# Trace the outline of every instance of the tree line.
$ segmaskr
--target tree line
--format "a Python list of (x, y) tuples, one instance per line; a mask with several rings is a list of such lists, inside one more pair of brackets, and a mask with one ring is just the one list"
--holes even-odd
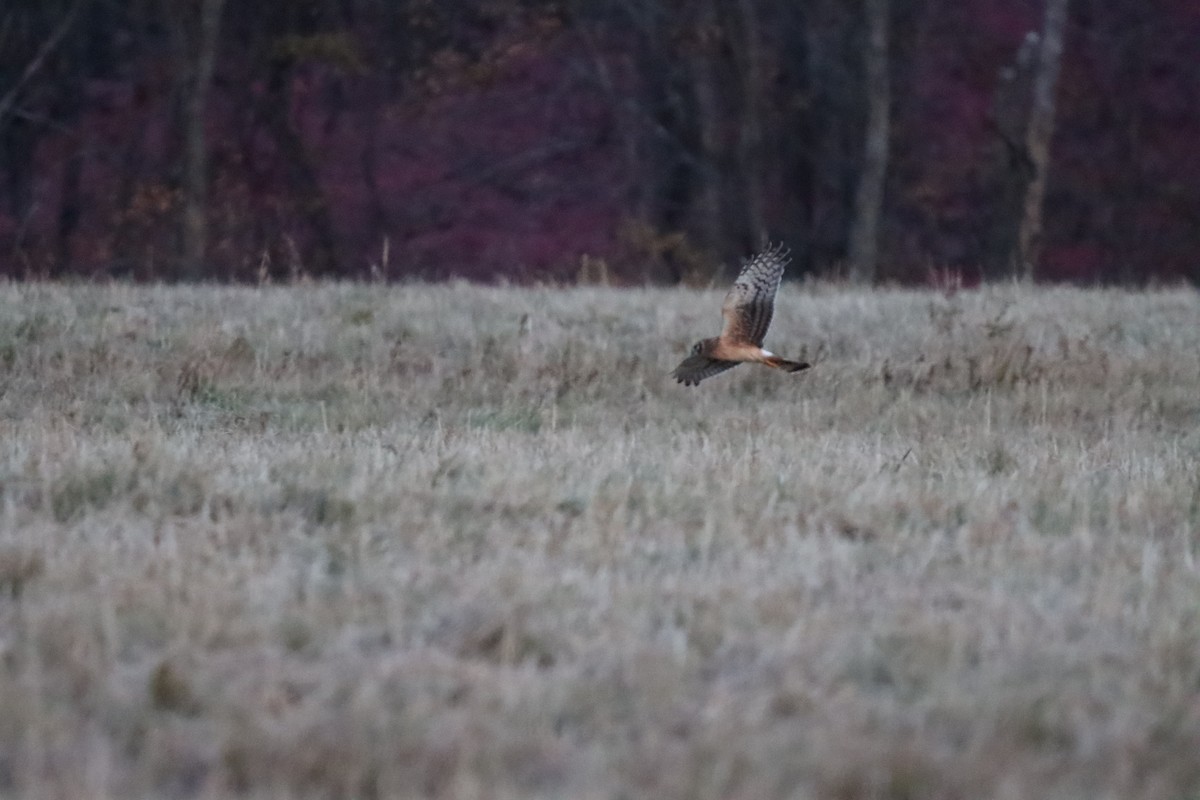
[(840, 275), (861, 281), (983, 280), (1003, 277), (1119, 281), (1200, 278), (1200, 60), (1200, 13), (1178, 0), (1018, 0), (1001, 8), (984, 0), (615, 0), (573, 1), (289, 0), (255, 5), (213, 0), (10, 0), (0, 12), (0, 267), (10, 276), (114, 275), (143, 279), (263, 280), (309, 275), (389, 278), (463, 276), (477, 279), (659, 281), (707, 280), (768, 240), (789, 243), (800, 272)]

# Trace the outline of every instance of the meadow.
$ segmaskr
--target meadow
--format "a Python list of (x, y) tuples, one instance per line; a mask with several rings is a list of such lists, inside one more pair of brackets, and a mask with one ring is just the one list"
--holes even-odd
[(796, 375), (745, 365), (688, 390), (668, 377), (694, 340), (717, 333), (722, 290), (310, 284), (256, 287), (0, 284), (0, 795), (5, 798), (568, 798), (572, 800), (830, 798), (1197, 798), (1200, 787), (1200, 293), (1184, 287), (1140, 292), (1002, 285), (964, 293), (785, 283), (767, 347), (815, 366)]

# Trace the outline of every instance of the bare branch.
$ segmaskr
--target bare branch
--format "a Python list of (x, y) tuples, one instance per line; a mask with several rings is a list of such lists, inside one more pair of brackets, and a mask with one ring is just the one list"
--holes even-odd
[(83, 4), (84, 0), (76, 0), (54, 31), (42, 44), (38, 51), (26, 67), (14, 85), (0, 99), (0, 122), (2, 122), (15, 104), (24, 86), (36, 75), (52, 52), (56, 49), (74, 22), (79, 10)]

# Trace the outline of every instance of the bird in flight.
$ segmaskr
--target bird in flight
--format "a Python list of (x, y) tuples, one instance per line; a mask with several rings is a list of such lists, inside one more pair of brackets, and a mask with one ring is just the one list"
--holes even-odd
[(766, 249), (746, 262), (722, 305), (724, 325), (720, 336), (701, 340), (694, 345), (690, 355), (682, 361), (672, 374), (677, 381), (688, 386), (698, 385), (701, 381), (732, 368), (741, 362), (756, 362), (791, 373), (807, 369), (811, 364), (784, 359), (762, 348), (762, 344), (773, 315), (774, 300), (785, 268), (790, 259), (790, 253), (782, 245)]

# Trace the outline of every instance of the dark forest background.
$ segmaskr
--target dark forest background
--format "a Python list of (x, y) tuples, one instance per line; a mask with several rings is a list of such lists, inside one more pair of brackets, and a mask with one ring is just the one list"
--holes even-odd
[(214, 0), (7, 0), (0, 9), (0, 272), (15, 277), (99, 276), (253, 281), (302, 275), (630, 282), (707, 280), (768, 239), (791, 246), (798, 271), (867, 280), (972, 282), (1011, 275), (1072, 281), (1200, 280), (1200, 3), (1195, 0), (601, 0), (591, 2), (376, 0), (277, 0), (265, 4)]

